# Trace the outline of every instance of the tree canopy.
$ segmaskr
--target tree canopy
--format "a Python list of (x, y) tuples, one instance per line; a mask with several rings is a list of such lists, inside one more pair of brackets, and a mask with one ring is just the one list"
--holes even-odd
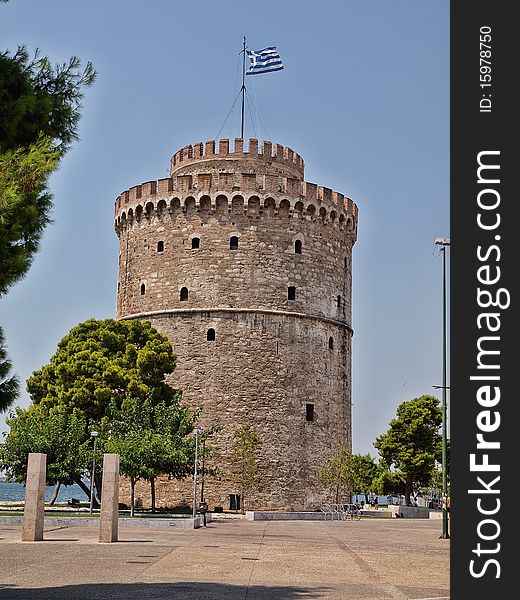
[(365, 494), (365, 496), (374, 489), (373, 481), (380, 471), (380, 468), (373, 457), (368, 454), (352, 454), (352, 491), (357, 494)]
[(12, 364), (7, 354), (4, 335), (2, 330), (0, 327), (0, 412), (5, 411), (15, 400), (17, 398), (19, 386), (18, 378), (12, 372)]
[(130, 398), (125, 403), (125, 408), (121, 409), (115, 402), (111, 402), (107, 415), (103, 418), (100, 435), (100, 447), (102, 451), (120, 455), (120, 472), (131, 479), (131, 515), (134, 510), (134, 496), (135, 484), (138, 479), (150, 481), (152, 494), (152, 511), (155, 510), (155, 478), (162, 474), (181, 479), (193, 472), (194, 448), (193, 438), (186, 438), (192, 432), (197, 414), (178, 404), (182, 394), (178, 393), (171, 399), (162, 399), (154, 403), (149, 396), (143, 399)]
[(10, 428), (9, 434), (5, 434), (5, 441), (0, 447), (0, 467), (6, 471), (7, 476), (21, 482), (26, 481), (27, 455), (31, 452), (40, 452), (47, 454), (47, 467), (46, 476), (48, 484), (62, 483), (69, 486), (80, 479), (88, 465), (90, 457), (89, 440), (86, 436), (87, 426), (86, 419), (76, 410), (69, 412), (63, 405), (50, 408), (38, 405), (32, 405), (28, 409), (16, 408), (5, 421)]
[(256, 485), (258, 480), (258, 466), (259, 452), (262, 445), (262, 441), (259, 435), (252, 427), (250, 423), (246, 423), (234, 431), (234, 443), (231, 458), (231, 464), (233, 468), (233, 477), (235, 482), (239, 487), (242, 499), (242, 510), (244, 511), (248, 502), (250, 502), (250, 496)]
[(318, 478), (321, 483), (328, 488), (333, 502), (339, 503), (347, 499), (350, 503), (353, 486), (353, 458), (350, 449), (342, 445), (338, 445), (335, 449), (333, 454), (326, 461), (323, 467), (318, 473)]
[[(46, 185), (50, 176), (58, 167), (60, 160), (77, 136), (77, 129), (84, 90), (93, 83), (96, 75), (91, 62), (82, 70), (78, 57), (71, 57), (68, 62), (54, 66), (36, 50), (32, 57), (23, 45), (12, 54), (8, 50), (0, 54), (0, 297), (4, 295), (13, 284), (25, 276), (38, 249), (45, 228), (51, 221), (52, 197)], [(4, 371), (10, 365), (4, 352), (3, 335), (0, 327), (0, 348), (3, 354), (0, 358), (0, 411), (4, 411), (17, 398), (19, 386), (16, 376), (6, 380)]]
[(27, 380), (27, 389), (34, 404), (39, 404), (49, 407), (60, 405), (65, 406), (71, 411), (76, 408), (87, 419), (99, 422), (105, 416), (112, 399), (119, 407), (123, 407), (127, 398), (143, 399), (150, 396), (153, 403), (174, 398), (175, 391), (163, 381), (166, 374), (171, 373), (175, 366), (175, 357), (169, 340), (153, 328), (150, 323), (136, 320), (116, 321), (112, 319), (99, 320), (91, 319), (76, 326), (59, 342), (56, 353), (52, 356), (49, 364), (34, 372)]
[(396, 418), (391, 421), (388, 431), (377, 438), (374, 444), (387, 467), (394, 468), (403, 479), (405, 486), (405, 498), (408, 506), (410, 503), (410, 498), (414, 484), (426, 484), (431, 478), (438, 449), (440, 437), (439, 430), (442, 420), (442, 411), (440, 407), (438, 398), (428, 395), (424, 395), (398, 405)]
[(50, 222), (51, 196), (47, 189), (47, 182), (50, 175), (58, 166), (61, 158), (76, 138), (84, 89), (92, 84), (96, 75), (90, 62), (82, 71), (78, 57), (73, 57), (66, 63), (53, 66), (48, 58), (40, 56), (37, 50), (32, 58), (25, 47), (20, 46), (13, 55), (7, 51), (0, 54), (0, 296), (4, 294), (12, 284), (24, 276), (28, 270), (46, 225)]

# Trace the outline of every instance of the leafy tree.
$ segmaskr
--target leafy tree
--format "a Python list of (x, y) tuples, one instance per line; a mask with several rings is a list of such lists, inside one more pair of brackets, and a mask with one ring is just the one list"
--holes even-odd
[(382, 495), (401, 496), (405, 491), (405, 484), (402, 477), (398, 474), (381, 467), (379, 472), (375, 477), (373, 481), (373, 487), (375, 492)]
[(92, 84), (96, 75), (90, 62), (82, 72), (79, 59), (73, 56), (67, 63), (52, 66), (48, 58), (40, 56), (37, 50), (32, 58), (25, 47), (20, 46), (14, 54), (7, 52), (0, 53), (0, 296), (6, 293), (8, 287), (24, 276), (28, 270), (46, 225), (50, 222), (51, 196), (47, 190), (47, 182), (50, 175), (58, 166), (60, 160), (77, 136), (77, 129), (84, 89)]
[[(153, 407), (157, 427), (182, 430), (186, 416), (185, 409), (176, 409), (179, 394), (164, 382), (164, 375), (173, 371), (175, 364), (175, 355), (167, 338), (152, 328), (149, 322), (134, 321), (92, 320), (77, 325), (61, 341), (49, 364), (34, 373), (26, 382), (33, 404), (25, 411), (18, 409), (7, 422), (12, 430), (5, 442), (12, 445), (22, 431), (29, 431), (23, 436), (24, 444), (18, 452), (4, 453), (2, 461), (6, 469), (14, 469), (17, 477), (25, 477), (25, 467), (20, 468), (20, 460), (24, 465), (27, 452), (44, 452), (58, 455), (57, 464), (77, 464), (78, 470), (65, 471), (54, 479), (65, 483), (76, 481), (89, 496), (89, 490), (81, 480), (82, 475), (87, 472), (92, 459), (90, 430), (99, 428), (111, 404), (122, 410), (133, 399), (148, 399)], [(62, 446), (59, 434), (60, 427), (64, 431), (72, 428), (75, 438)], [(85, 448), (87, 457), (78, 458), (78, 448)], [(100, 488), (98, 476), (96, 483), (99, 497)], [(174, 473), (172, 466), (165, 472)], [(47, 429), (45, 423), (47, 417), (50, 421)]]
[(176, 359), (169, 340), (153, 328), (150, 323), (134, 320), (116, 321), (112, 319), (99, 320), (91, 319), (74, 327), (58, 344), (57, 352), (52, 356), (49, 364), (34, 372), (27, 381), (27, 389), (34, 404), (50, 407), (61, 405), (71, 410), (76, 409), (90, 421), (101, 422), (112, 400), (122, 409), (129, 398), (143, 399), (150, 397), (153, 404), (163, 401), (172, 401), (176, 392), (164, 382), (164, 375), (173, 371)]
[(335, 449), (333, 455), (327, 459), (323, 467), (318, 473), (319, 481), (329, 489), (332, 498), (335, 503), (341, 503), (346, 497), (350, 503), (353, 486), (353, 458), (350, 449), (342, 445), (338, 445)]
[(47, 454), (47, 483), (57, 485), (51, 504), (55, 501), (60, 484), (69, 485), (77, 482), (88, 496), (89, 491), (81, 479), (89, 465), (90, 454), (89, 441), (85, 436), (87, 425), (86, 420), (77, 409), (70, 412), (63, 406), (49, 407), (38, 405), (34, 405), (26, 409), (18, 407), (5, 419), (10, 430), (0, 448), (0, 467), (5, 470), (7, 476), (21, 482), (25, 482), (27, 469), (27, 457), (30, 452), (41, 452)]
[(19, 385), (18, 379), (15, 374), (11, 374), (12, 368), (12, 364), (7, 355), (7, 352), (5, 346), (5, 340), (2, 329), (0, 327), (0, 412), (4, 411), (14, 402), (18, 395)]
[(239, 488), (242, 500), (242, 513), (249, 506), (251, 493), (255, 489), (258, 479), (258, 457), (262, 444), (261, 438), (248, 422), (234, 431), (234, 444), (231, 459), (231, 464), (233, 468), (233, 477), (235, 482)]
[[(26, 48), (22, 46), (13, 55), (7, 51), (0, 54), (0, 297), (5, 294), (11, 285), (25, 276), (38, 249), (44, 229), (51, 219), (52, 198), (47, 188), (48, 177), (58, 168), (61, 159), (76, 136), (84, 89), (93, 83), (96, 75), (90, 62), (82, 72), (78, 57), (72, 57), (68, 63), (54, 66), (36, 51), (31, 59)], [(4, 375), (0, 369), (0, 412), (13, 403), (18, 393), (17, 379), (12, 378), (2, 383)], [(4, 355), (0, 360), (0, 368), (9, 363)], [(3, 335), (0, 327), (0, 348), (3, 353)]]
[(100, 441), (102, 451), (120, 454), (120, 472), (129, 478), (131, 486), (131, 514), (133, 517), (135, 502), (135, 485), (140, 478), (150, 482), (152, 499), (152, 512), (155, 512), (155, 478), (162, 474), (181, 479), (193, 472), (194, 447), (193, 440), (186, 437), (192, 432), (197, 413), (191, 413), (188, 408), (179, 406), (180, 392), (170, 400), (163, 399), (156, 403), (152, 403), (151, 396), (144, 399), (128, 399), (124, 404), (124, 409), (120, 408), (115, 402), (111, 403), (109, 410), (102, 423)]
[(425, 484), (430, 480), (439, 446), (440, 435), (439, 430), (442, 420), (442, 412), (437, 398), (429, 395), (424, 395), (398, 405), (396, 418), (391, 421), (388, 431), (377, 438), (374, 444), (386, 465), (390, 468), (394, 467), (405, 483), (405, 503), (410, 506), (410, 499), (414, 484)]
[(374, 478), (378, 475), (380, 468), (373, 457), (368, 454), (352, 454), (352, 488), (354, 493), (359, 494), (365, 494), (365, 500), (368, 504), (368, 493), (372, 491)]

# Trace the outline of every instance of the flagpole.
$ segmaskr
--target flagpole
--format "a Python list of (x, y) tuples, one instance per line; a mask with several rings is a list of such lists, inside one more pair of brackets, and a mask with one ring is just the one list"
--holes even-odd
[(245, 68), (246, 46), (246, 38), (244, 35), (243, 40), (243, 71), (242, 86), (241, 90), (242, 94), (241, 120), (241, 137), (243, 140), (244, 130), (244, 117), (245, 97), (245, 93), (246, 89), (245, 84)]

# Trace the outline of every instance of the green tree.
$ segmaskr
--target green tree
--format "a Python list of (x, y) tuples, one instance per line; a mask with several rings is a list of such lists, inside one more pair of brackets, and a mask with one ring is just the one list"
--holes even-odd
[(249, 423), (246, 423), (234, 431), (234, 444), (231, 459), (231, 463), (233, 470), (233, 478), (240, 491), (242, 502), (242, 512), (246, 511), (246, 505), (249, 509), (251, 496), (258, 482), (258, 464), (259, 454), (262, 444), (262, 440), (258, 434)]
[[(77, 448), (86, 448), (87, 458), (78, 463), (78, 472), (74, 472), (74, 481), (90, 494), (81, 478), (88, 470), (92, 457), (90, 431), (99, 428), (111, 404), (122, 410), (133, 399), (148, 399), (154, 408), (157, 428), (176, 427), (181, 431), (186, 414), (184, 409), (174, 412), (178, 402), (179, 394), (164, 382), (164, 375), (173, 371), (175, 364), (175, 357), (169, 340), (152, 328), (149, 322), (134, 321), (96, 320), (91, 319), (76, 326), (59, 342), (57, 351), (49, 363), (34, 373), (27, 381), (27, 388), (31, 396), (32, 404), (27, 411), (16, 412), (8, 422), (13, 430), (12, 441), (19, 435), (17, 431), (26, 429), (39, 432), (38, 436), (28, 435), (23, 452), (40, 452), (47, 435), (49, 448), (53, 448), (57, 439), (41, 423), (49, 415), (69, 415), (76, 420), (74, 442), (59, 448), (65, 453), (61, 461), (78, 459)], [(4, 455), (3, 460), (6, 468), (14, 468), (14, 453)], [(100, 495), (99, 476), (95, 485)], [(68, 423), (64, 422), (61, 427), (68, 428)], [(22, 477), (25, 471), (17, 469)], [(174, 473), (173, 466), (168, 472)]]
[(85, 435), (87, 426), (86, 419), (76, 410), (70, 412), (62, 406), (51, 407), (32, 405), (27, 409), (17, 408), (11, 412), (6, 420), (10, 430), (0, 448), (0, 466), (7, 476), (21, 482), (26, 481), (27, 457), (30, 452), (39, 452), (47, 454), (47, 484), (56, 486), (51, 505), (56, 498), (60, 485), (79, 484), (88, 496), (88, 489), (81, 479), (88, 467), (90, 456), (89, 441)]
[(381, 467), (378, 474), (374, 477), (373, 484), (374, 491), (378, 494), (384, 495), (401, 496), (405, 491), (405, 483), (402, 476), (385, 468)]
[(374, 444), (386, 465), (390, 468), (394, 468), (405, 484), (405, 501), (409, 506), (414, 484), (426, 484), (431, 478), (438, 449), (440, 436), (439, 431), (442, 420), (442, 414), (438, 398), (428, 395), (424, 395), (398, 405), (396, 418), (391, 421), (388, 431), (377, 438)]
[(182, 479), (193, 472), (194, 451), (193, 440), (187, 437), (193, 430), (196, 413), (192, 413), (188, 408), (179, 406), (180, 392), (168, 400), (163, 399), (154, 403), (150, 396), (144, 399), (129, 398), (121, 409), (114, 401), (103, 419), (100, 436), (101, 451), (120, 454), (120, 472), (130, 479), (131, 491), (131, 513), (133, 517), (135, 504), (135, 484), (140, 479), (147, 480), (151, 485), (152, 512), (155, 511), (155, 478), (163, 474), (178, 479)]
[[(47, 187), (49, 175), (58, 168), (60, 160), (77, 136), (77, 128), (84, 89), (92, 84), (95, 78), (95, 73), (90, 62), (82, 72), (79, 59), (73, 56), (67, 63), (52, 66), (49, 60), (36, 51), (31, 58), (26, 48), (22, 46), (13, 55), (7, 51), (0, 54), (0, 297), (5, 294), (11, 285), (25, 276), (38, 249), (45, 227), (51, 220), (52, 198)], [(0, 386), (0, 412), (13, 403), (18, 394), (17, 378), (9, 378), (8, 384)], [(0, 338), (4, 338), (0, 327)]]
[(172, 373), (176, 359), (169, 340), (153, 328), (150, 323), (134, 320), (116, 321), (112, 319), (99, 320), (91, 319), (76, 326), (59, 342), (56, 353), (52, 356), (49, 364), (34, 372), (27, 380), (27, 389), (34, 404), (39, 404), (50, 407), (60, 405), (65, 406), (71, 411), (76, 408), (90, 421), (100, 422), (106, 414), (111, 401), (115, 401), (116, 405), (123, 408), (126, 400), (130, 398), (142, 399), (150, 397), (154, 405), (162, 400), (172, 401), (176, 393), (164, 380), (165, 374)]
[(12, 364), (8, 357), (5, 345), (5, 340), (2, 329), (0, 327), (0, 412), (4, 411), (14, 402), (18, 395), (19, 383), (17, 376), (12, 373)]
[(352, 454), (352, 487), (354, 494), (365, 494), (365, 500), (368, 504), (368, 493), (372, 492), (374, 478), (378, 475), (380, 468), (373, 457), (368, 454)]
[(350, 502), (353, 488), (353, 458), (350, 449), (342, 445), (337, 445), (333, 454), (326, 461), (323, 467), (318, 473), (318, 477), (320, 482), (329, 489), (332, 498), (335, 503), (340, 503), (346, 499)]
[(47, 58), (41, 56), (37, 50), (32, 58), (22, 45), (13, 55), (7, 51), (0, 54), (0, 297), (15, 282), (24, 276), (28, 270), (46, 225), (50, 222), (51, 196), (47, 189), (47, 182), (50, 175), (59, 165), (60, 160), (77, 136), (77, 129), (84, 90), (93, 83), (96, 75), (90, 62), (82, 71), (78, 57), (73, 57), (66, 63), (53, 66)]

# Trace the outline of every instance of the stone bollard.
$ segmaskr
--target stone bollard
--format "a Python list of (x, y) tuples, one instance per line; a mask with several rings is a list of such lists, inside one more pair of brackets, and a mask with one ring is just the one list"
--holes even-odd
[(99, 542), (104, 542), (109, 543), (118, 541), (118, 517), (119, 495), (119, 454), (104, 454), (103, 463), (103, 473), (101, 501), (99, 532)]
[(46, 473), (46, 454), (42, 453), (29, 453), (28, 457), (24, 511), (22, 534), (22, 541), (43, 541), (44, 519), (45, 493)]

